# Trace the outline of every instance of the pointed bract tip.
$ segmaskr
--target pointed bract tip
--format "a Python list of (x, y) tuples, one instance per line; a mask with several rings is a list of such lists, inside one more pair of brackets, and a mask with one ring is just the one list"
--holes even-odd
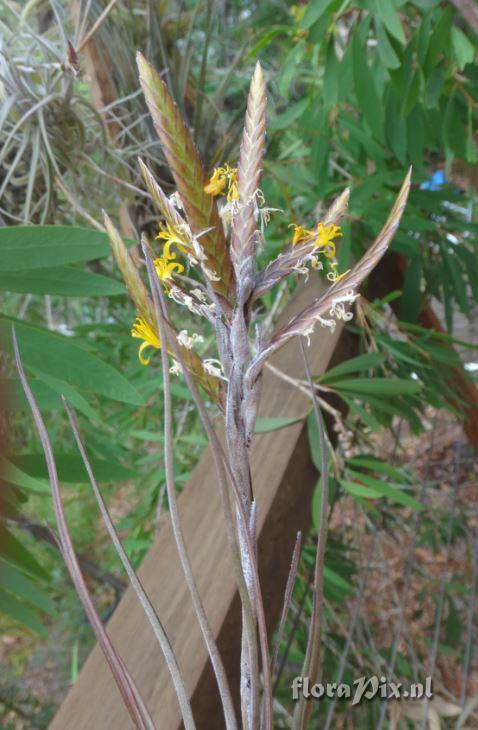
[(401, 187), (401, 192), (406, 194), (408, 197), (408, 195), (411, 185), (412, 166), (410, 166), (405, 177)]
[(264, 75), (262, 66), (260, 62), (261, 61), (257, 61), (255, 67), (253, 75), (253, 80), (257, 82), (258, 81), (259, 81), (264, 84)]
[(150, 71), (151, 67), (149, 63), (143, 54), (139, 51), (137, 51), (136, 56), (136, 61), (139, 72), (140, 78), (141, 79), (143, 75)]

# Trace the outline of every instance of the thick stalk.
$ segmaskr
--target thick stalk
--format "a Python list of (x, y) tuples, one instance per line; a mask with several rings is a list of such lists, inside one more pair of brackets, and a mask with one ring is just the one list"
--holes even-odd
[[(178, 510), (173, 468), (172, 407), (168, 354), (166, 347), (161, 347), (161, 356), (163, 379), (164, 405), (164, 461), (168, 499), (171, 522), (181, 564), (190, 593), (196, 615), (206, 644), (216, 678), (223, 707), (227, 730), (237, 730), (237, 725), (232, 698), (224, 666), (208, 621), (203, 604), (198, 591), (184, 539)], [(156, 319), (161, 342), (167, 343), (167, 331), (165, 323), (165, 316), (158, 298), (156, 289), (152, 280), (151, 263), (145, 250), (148, 266), (148, 270), (155, 308)]]
[[(231, 366), (229, 370), (226, 405), (226, 430), (229, 460), (236, 481), (240, 489), (247, 522), (242, 524), (238, 520), (238, 531), (242, 565), (254, 613), (256, 616), (256, 600), (249, 558), (245, 545), (246, 530), (252, 536), (251, 521), (252, 489), (249, 458), (247, 416), (250, 393), (244, 389), (244, 375), (250, 354), (246, 309), (252, 288), (252, 271), (248, 271), (249, 276), (238, 277), (237, 290), (237, 305), (232, 318), (230, 334)], [(244, 629), (241, 641), (241, 708), (244, 727), (252, 729), (258, 726), (260, 715), (258, 677), (255, 671), (257, 657)]]
[[(251, 648), (251, 675), (254, 680), (255, 687), (259, 689), (259, 660), (256, 633), (256, 618), (258, 624), (263, 670), (264, 698), (265, 709), (263, 726), (268, 730), (272, 730), (272, 695), (267, 632), (256, 558), (255, 541), (250, 530), (243, 528), (249, 521), (250, 508), (246, 509), (243, 497), (244, 490), (240, 488), (229, 460), (226, 456), (203, 403), (199, 396), (195, 383), (184, 364), (180, 349), (176, 341), (168, 335), (168, 347), (182, 368), (186, 383), (195, 401), (202, 423), (210, 442), (218, 478), (221, 499), (225, 516), (226, 532), (231, 549), (236, 577), (242, 605), (244, 628), (248, 644)], [(155, 273), (147, 246), (143, 244), (151, 290), (156, 306), (160, 307), (167, 319), (167, 303)], [(226, 486), (226, 473), (230, 482), (235, 500), (237, 520), (234, 519)], [(244, 578), (244, 563), (247, 563), (247, 570), (251, 580), (249, 585)], [(242, 534), (242, 554), (237, 542)], [(251, 601), (252, 594), (257, 602), (253, 608)]]

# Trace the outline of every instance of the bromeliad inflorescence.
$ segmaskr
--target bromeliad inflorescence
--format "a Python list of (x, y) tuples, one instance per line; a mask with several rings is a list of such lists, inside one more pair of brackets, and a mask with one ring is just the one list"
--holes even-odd
[[(154, 264), (158, 278), (162, 281), (169, 296), (177, 303), (184, 305), (195, 314), (211, 314), (215, 307), (214, 301), (209, 301), (205, 292), (195, 288), (189, 293), (182, 288), (174, 278), (185, 271), (185, 266), (177, 260), (177, 253), (184, 256), (186, 263), (193, 267), (201, 264), (207, 279), (215, 281), (217, 274), (205, 267), (206, 256), (199, 240), (200, 234), (195, 236), (189, 225), (182, 217), (179, 211), (183, 210), (182, 202), (178, 191), (168, 198), (175, 209), (173, 222), (167, 220), (160, 225), (156, 240), (163, 242), (162, 254), (154, 259)], [(313, 230), (294, 224), (289, 224), (293, 229), (292, 245), (298, 257), (292, 272), (308, 274), (308, 265), (315, 269), (323, 269), (323, 264), (319, 259), (319, 255), (332, 259), (327, 277), (330, 282), (338, 282), (345, 274), (338, 275), (337, 268), (335, 239), (342, 236), (341, 227), (332, 223), (325, 225), (320, 221)], [(204, 187), (204, 192), (214, 197), (224, 195), (228, 203), (219, 210), (225, 229), (241, 208), (237, 186), (237, 169), (225, 164), (224, 166), (215, 168), (208, 182)], [(271, 208), (266, 208), (263, 194), (258, 188), (254, 195), (255, 201), (262, 203), (261, 207), (256, 203), (255, 215), (260, 222), (261, 232), (269, 221)], [(139, 353), (141, 364), (148, 364), (150, 360), (141, 357), (144, 342)], [(205, 368), (208, 373), (216, 374), (206, 363)], [(335, 313), (343, 311), (335, 304), (334, 309)], [(153, 333), (153, 325), (148, 324), (148, 329)], [(141, 336), (133, 329), (135, 337)]]
[[(292, 243), (261, 271), (257, 270), (257, 251), (272, 209), (266, 207), (260, 187), (261, 163), (265, 147), (265, 84), (261, 68), (258, 64), (251, 83), (243, 140), (237, 168), (226, 163), (215, 168), (210, 177), (206, 177), (188, 129), (180, 117), (163, 81), (143, 57), (138, 56), (140, 77), (147, 102), (177, 186), (176, 192), (168, 197), (162, 190), (147, 166), (140, 160), (143, 177), (162, 218), (156, 238), (162, 245), (162, 251), (155, 255), (150, 247), (157, 275), (168, 296), (176, 303), (209, 321), (216, 329), (217, 351), (202, 364), (202, 372), (212, 378), (215, 373), (209, 362), (222, 362), (221, 380), (239, 368), (251, 388), (259, 373), (261, 363), (286, 340), (297, 334), (309, 335), (316, 323), (331, 328), (337, 319), (349, 319), (349, 308), (357, 295), (358, 285), (386, 250), (398, 222), (408, 189), (409, 177), (404, 183), (396, 206), (375, 244), (354, 269), (339, 274), (336, 256), (336, 241), (343, 235), (339, 223), (347, 208), (348, 189), (341, 195), (321, 220), (312, 229), (293, 223)], [(249, 342), (243, 344), (240, 364), (234, 355), (235, 345), (232, 338), (238, 307), (242, 310), (246, 332), (254, 302), (287, 276), (299, 273), (308, 275), (310, 269), (325, 269), (332, 287), (308, 309), (309, 315), (302, 331), (291, 325), (254, 354)], [(133, 336), (143, 339), (139, 352), (140, 362), (147, 364), (150, 360), (142, 355), (147, 346), (159, 349), (159, 340), (151, 302), (143, 290), (139, 317), (132, 331)], [(126, 278), (130, 290), (137, 288), (139, 275), (132, 276), (130, 271)], [(138, 306), (138, 294), (131, 292)]]
[(338, 263), (335, 258), (336, 250), (334, 239), (342, 236), (341, 228), (333, 223), (326, 225), (320, 221), (314, 230), (310, 230), (295, 224), (291, 224), (294, 230), (293, 232), (292, 247), (296, 246), (299, 252), (303, 247), (307, 249), (298, 260), (293, 270), (303, 274), (308, 275), (308, 271), (307, 264), (310, 263), (311, 267), (317, 269), (322, 269), (323, 265), (319, 258), (319, 254), (323, 254), (328, 259), (333, 259), (330, 264), (331, 270), (327, 275), (327, 279), (332, 282), (338, 282), (346, 273), (339, 275), (337, 271)]
[[(408, 173), (387, 221), (370, 249), (351, 270), (338, 274), (335, 241), (343, 235), (339, 224), (347, 209), (349, 190), (345, 190), (312, 229), (293, 224), (292, 239), (275, 259), (260, 270), (257, 256), (272, 209), (266, 207), (260, 184), (266, 136), (266, 89), (262, 68), (257, 64), (251, 83), (237, 168), (225, 164), (206, 175), (190, 132), (160, 75), (138, 54), (141, 85), (177, 189), (173, 196), (167, 197), (144, 162), (139, 162), (146, 186), (162, 220), (156, 237), (163, 249), (158, 253), (144, 236), (142, 240), (151, 292), (109, 218), (105, 220), (113, 251), (138, 312), (131, 334), (142, 340), (139, 350), (140, 363), (149, 363), (143, 352), (149, 347), (162, 350), (163, 378), (169, 379), (167, 353), (173, 360), (170, 371), (183, 374), (193, 394), (196, 381), (219, 406), (224, 417), (225, 449), (218, 452), (218, 467), (228, 464), (224, 482), (232, 493), (233, 526), (228, 535), (239, 559), (234, 563), (245, 617), (241, 648), (241, 708), (243, 728), (272, 728), (272, 694), (266, 637), (259, 660), (256, 630), (261, 615), (256, 560), (256, 509), (253, 497), (249, 452), (260, 400), (263, 368), (270, 356), (297, 335), (308, 339), (317, 324), (332, 330), (338, 320), (347, 321), (352, 317), (351, 307), (359, 294), (359, 286), (385, 253), (399, 224), (411, 182)], [(271, 337), (262, 332), (259, 314), (253, 310), (255, 302), (280, 282), (297, 273), (309, 275), (311, 269), (328, 269), (327, 278), (331, 285)], [(168, 298), (204, 320), (215, 333), (213, 351), (201, 356), (195, 348), (207, 349), (201, 335), (182, 329), (177, 333), (169, 317)], [(306, 665), (303, 674), (314, 674), (318, 668)], [(228, 494), (223, 501), (225, 511), (230, 502)], [(214, 665), (219, 684), (222, 676)], [(261, 691), (265, 699), (261, 712)], [(217, 658), (210, 652), (213, 664)]]

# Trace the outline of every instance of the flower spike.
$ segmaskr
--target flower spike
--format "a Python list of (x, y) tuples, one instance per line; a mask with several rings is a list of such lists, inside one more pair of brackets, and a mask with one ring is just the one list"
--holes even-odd
[(161, 77), (146, 60), (142, 54), (138, 53), (137, 58), (140, 80), (144, 95), (166, 158), (174, 178), (178, 192), (183, 202), (187, 221), (194, 236), (207, 229), (201, 240), (208, 269), (212, 271), (221, 271), (221, 277), (212, 281), (212, 287), (219, 296), (227, 309), (233, 304), (234, 296), (233, 271), (221, 221), (214, 198), (204, 192), (207, 181), (198, 152), (191, 135), (166, 85)]

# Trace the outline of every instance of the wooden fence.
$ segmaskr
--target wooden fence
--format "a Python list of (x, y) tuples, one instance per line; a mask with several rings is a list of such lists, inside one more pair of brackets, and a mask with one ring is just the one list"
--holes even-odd
[[(311, 407), (310, 398), (266, 368), (260, 418), (297, 418), (296, 422), (281, 429), (254, 435), (251, 455), (254, 489), (258, 504), (258, 524), (260, 568), (268, 629), (271, 634), (280, 613), (284, 589), (297, 530), (306, 531), (310, 524), (311, 498), (318, 476), (309, 453), (305, 419)], [(212, 629), (217, 639), (233, 691), (238, 688), (240, 605), (230, 561), (212, 455), (207, 448), (179, 498), (180, 514), (193, 569)], [(214, 679), (181, 569), (168, 516), (165, 515), (158, 537), (140, 568), (139, 574), (165, 626), (185, 678), (198, 728), (222, 729), (224, 725)], [(181, 726), (180, 712), (172, 684), (158, 645), (132, 590), (128, 588), (108, 625), (110, 635), (138, 685), (159, 729), (172, 730)], [(125, 730), (132, 726), (101, 652), (96, 646), (51, 725), (51, 730)], [(351, 357), (354, 341), (339, 325), (334, 334), (318, 327), (311, 339), (309, 356), (312, 372), (319, 375), (332, 363)], [(272, 361), (275, 367), (293, 377), (305, 378), (302, 359), (295, 342), (276, 354)], [(316, 280), (300, 289), (283, 314), (283, 323), (319, 293), (321, 284)]]

